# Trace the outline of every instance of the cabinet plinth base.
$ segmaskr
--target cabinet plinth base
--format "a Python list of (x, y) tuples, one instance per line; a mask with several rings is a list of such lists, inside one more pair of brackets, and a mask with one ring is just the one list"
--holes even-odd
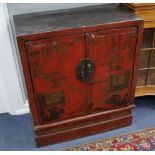
[[(44, 146), (57, 143), (63, 142), (74, 139), (95, 134), (104, 132), (123, 127), (131, 125), (132, 119), (131, 113), (131, 109), (126, 109), (124, 110), (116, 110), (112, 113), (102, 114), (99, 116), (94, 114), (94, 116), (90, 117), (85, 116), (85, 120), (84, 117), (82, 117), (78, 120), (74, 120), (59, 124), (56, 123), (55, 126), (51, 125), (52, 126), (47, 125), (47, 126), (35, 128), (36, 135), (36, 142), (38, 147)], [(121, 115), (119, 115), (116, 117), (115, 118), (117, 112), (118, 115), (118, 113)], [(58, 128), (58, 127), (62, 130), (57, 130)], [(77, 123), (81, 121), (81, 123), (79, 124)]]

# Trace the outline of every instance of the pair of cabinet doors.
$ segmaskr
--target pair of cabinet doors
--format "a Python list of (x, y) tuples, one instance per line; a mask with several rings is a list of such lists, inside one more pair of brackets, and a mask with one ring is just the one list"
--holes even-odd
[(94, 113), (110, 110), (127, 106), (130, 104), (130, 96), (134, 63), (135, 50), (137, 30), (134, 26), (129, 28), (117, 29), (86, 33), (67, 36), (63, 36), (37, 40), (27, 42), (26, 45), (27, 53), (32, 80), (32, 82), (38, 115), (40, 120), (40, 124), (47, 124), (45, 123), (60, 121)]

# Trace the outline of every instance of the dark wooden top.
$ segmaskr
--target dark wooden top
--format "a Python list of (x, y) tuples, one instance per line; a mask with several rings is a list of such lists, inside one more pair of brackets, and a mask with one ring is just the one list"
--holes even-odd
[(51, 11), (36, 13), (17, 15), (14, 16), (14, 21), (16, 33), (17, 36), (27, 35), (45, 32), (57, 31), (66, 29), (70, 29), (74, 28), (92, 26), (102, 24), (112, 23), (119, 22), (125, 22), (130, 21), (141, 20), (140, 18), (129, 12), (121, 8), (115, 4), (108, 4), (106, 5), (100, 5), (70, 9)]

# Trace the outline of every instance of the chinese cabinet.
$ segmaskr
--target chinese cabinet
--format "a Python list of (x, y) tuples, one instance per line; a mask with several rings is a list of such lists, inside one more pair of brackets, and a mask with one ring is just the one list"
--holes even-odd
[(14, 20), (18, 45), (26, 83), (29, 101), (33, 122), (34, 131), (36, 135), (37, 146), (42, 146), (65, 141), (106, 131), (130, 125), (132, 121), (132, 117), (131, 112), (134, 105), (133, 101), (134, 97), (138, 64), (138, 54), (141, 42), (141, 37), (143, 25), (143, 21), (131, 13), (126, 12), (117, 5), (112, 4), (108, 5), (102, 5), (50, 12), (35, 13), (22, 15), (18, 15), (14, 16)]

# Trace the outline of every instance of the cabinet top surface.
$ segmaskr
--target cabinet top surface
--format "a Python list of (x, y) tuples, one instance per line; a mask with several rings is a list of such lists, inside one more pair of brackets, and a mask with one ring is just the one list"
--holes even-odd
[(16, 36), (20, 36), (34, 34), (46, 32), (58, 31), (66, 29), (70, 29), (83, 27), (99, 25), (102, 25), (110, 23), (125, 22), (130, 21), (141, 20), (140, 18), (129, 12), (121, 8), (115, 4), (110, 4), (106, 5), (100, 5), (85, 7), (70, 9), (61, 10), (53, 11), (49, 11), (36, 13), (32, 13), (19, 15), (15, 15), (14, 18), (14, 22), (15, 26)]

